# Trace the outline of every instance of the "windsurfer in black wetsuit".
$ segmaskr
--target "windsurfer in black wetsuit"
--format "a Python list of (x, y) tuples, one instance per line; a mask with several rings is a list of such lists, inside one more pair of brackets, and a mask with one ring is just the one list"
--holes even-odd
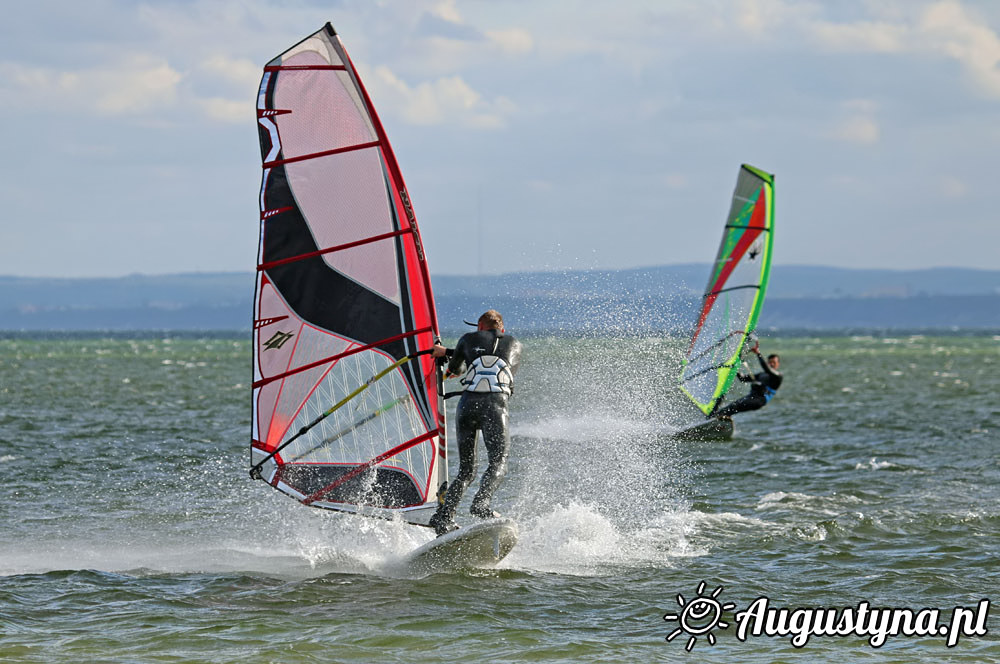
[(756, 410), (765, 406), (775, 394), (781, 384), (783, 377), (779, 370), (780, 366), (780, 358), (776, 353), (768, 356), (766, 362), (760, 352), (757, 344), (751, 349), (756, 355), (763, 370), (752, 377), (737, 373), (737, 378), (742, 382), (751, 382), (751, 390), (749, 394), (723, 408), (718, 409), (712, 413), (711, 417), (722, 418), (727, 418), (736, 413)]
[(491, 508), (491, 500), (505, 473), (510, 439), (507, 424), (508, 417), (507, 402), (513, 391), (513, 377), (520, 365), (521, 343), (505, 332), (502, 317), (496, 310), (489, 310), (478, 319), (477, 331), (464, 334), (452, 352), (437, 344), (434, 348), (434, 357), (450, 356), (447, 376), (457, 375), (466, 369), (461, 379), (464, 389), (457, 408), (457, 440), (460, 462), (458, 475), (450, 485), (442, 503), (429, 522), (439, 536), (458, 528), (454, 520), (455, 512), (464, 492), (476, 474), (476, 433), (481, 429), (488, 456), (488, 466), (482, 477), (478, 491), (473, 499), (470, 511), (473, 516), (486, 519), (499, 517)]

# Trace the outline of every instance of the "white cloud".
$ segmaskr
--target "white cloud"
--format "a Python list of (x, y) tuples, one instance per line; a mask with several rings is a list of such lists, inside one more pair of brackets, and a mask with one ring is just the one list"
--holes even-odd
[(199, 100), (199, 104), (206, 117), (216, 121), (237, 124), (246, 124), (255, 120), (255, 113), (252, 99), (236, 100), (214, 97)]
[(183, 73), (162, 58), (147, 54), (133, 54), (122, 59), (121, 66), (103, 66), (72, 70), (27, 66), (10, 62), (0, 63), (0, 89), (10, 105), (34, 111), (61, 113), (88, 113), (107, 116), (136, 116), (160, 118), (181, 108), (201, 109), (208, 120), (223, 122), (247, 122), (248, 114), (252, 115), (254, 96), (260, 76), (260, 68), (248, 60), (215, 56), (197, 65), (194, 72), (205, 88), (215, 91), (223, 88), (243, 91), (242, 97), (228, 98), (217, 94), (201, 96), (187, 85), (193, 75)]
[(954, 0), (946, 0), (932, 5), (924, 12), (919, 25), (919, 42), (924, 48), (941, 53), (958, 61), (967, 68), (974, 79), (991, 95), (1000, 97), (1000, 71), (997, 66), (1000, 61), (1000, 38), (995, 31), (983, 22), (972, 17), (967, 13), (962, 4)]
[(883, 5), (880, 20), (863, 19), (850, 22), (819, 20), (809, 22), (807, 29), (823, 47), (839, 52), (859, 53), (929, 54), (954, 60), (961, 64), (975, 83), (989, 96), (1000, 97), (1000, 35), (983, 18), (972, 15), (966, 5), (958, 0), (940, 0), (935, 2), (920, 4), (913, 2)]
[(181, 73), (172, 68), (166, 61), (155, 57), (142, 55), (132, 59), (126, 66), (119, 69), (108, 69), (86, 72), (81, 77), (83, 87), (94, 93), (96, 107), (101, 111), (113, 114), (141, 113), (155, 108), (161, 105), (168, 105), (174, 102), (177, 96), (177, 87), (182, 79)]
[(500, 128), (506, 125), (506, 117), (515, 111), (514, 103), (502, 96), (489, 101), (465, 82), (460, 76), (449, 76), (411, 86), (397, 76), (386, 65), (375, 68), (372, 87), (377, 90), (377, 96), (382, 100), (381, 107), (393, 110), (409, 123), (419, 125), (438, 125), (455, 122), (463, 126), (490, 129)]
[(463, 23), (463, 20), (457, 9), (455, 0), (443, 0), (434, 5), (429, 11), (440, 18), (453, 23)]
[[(191, 96), (191, 106), (200, 109), (209, 121), (242, 124), (252, 118), (255, 105), (255, 95), (261, 76), (261, 66), (248, 59), (214, 55), (198, 63), (192, 73), (192, 85), (185, 88), (184, 92)], [(205, 91), (211, 91), (206, 94), (199, 94)]]
[(724, 14), (732, 13), (739, 28), (746, 33), (760, 37), (773, 37), (778, 29), (787, 24), (801, 23), (813, 10), (809, 3), (794, 3), (781, 0), (737, 0), (735, 7), (721, 7)]
[(530, 33), (526, 30), (518, 28), (500, 30), (492, 30), (485, 33), (491, 43), (497, 46), (504, 52), (515, 55), (519, 55), (531, 52), (534, 47), (534, 41)]
[(879, 22), (862, 21), (848, 24), (821, 22), (813, 24), (811, 31), (820, 43), (832, 50), (850, 52), (875, 52), (890, 53), (903, 51), (907, 38), (907, 30), (905, 26)]
[(197, 69), (209, 76), (225, 80), (238, 86), (242, 89), (254, 90), (259, 83), (262, 73), (262, 65), (255, 63), (249, 59), (233, 58), (222, 55), (216, 55), (209, 58), (199, 64)]
[(877, 122), (874, 118), (860, 115), (856, 115), (842, 120), (834, 133), (834, 137), (841, 140), (853, 143), (862, 144), (871, 144), (875, 143), (879, 140), (880, 134), (879, 126)]
[(70, 71), (39, 67), (31, 67), (9, 62), (0, 64), (0, 80), (15, 102), (34, 110), (88, 111), (108, 115), (134, 115), (172, 105), (177, 98), (178, 88), (183, 76), (162, 59), (144, 53), (122, 58), (122, 65), (114, 67), (99, 67)]
[(841, 106), (845, 114), (838, 122), (832, 133), (833, 138), (846, 142), (864, 145), (877, 143), (880, 138), (880, 127), (876, 117), (878, 108), (875, 102), (862, 99), (844, 101)]

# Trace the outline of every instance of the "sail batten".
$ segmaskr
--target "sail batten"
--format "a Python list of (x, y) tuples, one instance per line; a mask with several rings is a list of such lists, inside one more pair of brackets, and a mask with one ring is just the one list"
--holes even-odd
[(753, 334), (766, 293), (772, 252), (774, 215), (774, 176), (750, 165), (741, 165), (719, 249), (704, 293), (696, 324), (692, 333), (680, 379), (680, 388), (703, 413), (709, 414), (726, 393), (735, 379), (742, 351), (749, 336)]
[(342, 65), (274, 65), (264, 67), (264, 72), (291, 71), (301, 71), (305, 70), (324, 71), (346, 71), (346, 66)]
[(329, 357), (323, 358), (314, 362), (296, 367), (285, 372), (254, 382), (252, 386), (257, 387), (265, 385), (276, 380), (280, 380), (288, 377), (300, 372), (326, 364), (331, 364), (343, 358), (356, 353), (377, 349), (379, 346), (403, 340), (403, 339), (433, 330), (429, 327), (417, 330), (412, 330), (408, 332), (370, 344), (362, 346), (357, 346), (341, 353)]
[(307, 505), (389, 518), (397, 512), (413, 523), (425, 523), (436, 506), (436, 493), (447, 477), (444, 406), (438, 366), (429, 351), (439, 337), (429, 273), (410, 199), (385, 132), (340, 39), (328, 24), (264, 66), (257, 107), (262, 169), (260, 230), (254, 316), (253, 425), (251, 443), (251, 474)]
[(408, 228), (373, 236), (336, 246), (318, 250), (297, 256), (288, 257), (258, 266), (257, 270), (266, 270), (284, 264), (348, 249), (367, 244), (393, 238), (406, 233), (413, 233), (413, 228)]
[(371, 141), (364, 143), (350, 145), (310, 154), (300, 155), (284, 159), (264, 162), (263, 167), (268, 168), (314, 159), (331, 156), (347, 152), (379, 147), (380, 141)]

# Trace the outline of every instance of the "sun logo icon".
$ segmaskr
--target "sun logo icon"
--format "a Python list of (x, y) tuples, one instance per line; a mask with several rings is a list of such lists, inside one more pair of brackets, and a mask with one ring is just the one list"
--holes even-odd
[(678, 621), (679, 626), (665, 638), (669, 642), (685, 631), (690, 637), (685, 647), (686, 651), (691, 651), (695, 644), (699, 635), (705, 635), (710, 645), (714, 645), (716, 640), (712, 630), (716, 628), (725, 629), (730, 625), (722, 620), (723, 612), (736, 608), (735, 603), (722, 604), (716, 599), (723, 590), (722, 586), (717, 587), (708, 597), (703, 595), (706, 585), (703, 580), (697, 587), (697, 596), (688, 603), (682, 595), (677, 594), (677, 601), (682, 610), (679, 615), (669, 613), (664, 615), (664, 621)]

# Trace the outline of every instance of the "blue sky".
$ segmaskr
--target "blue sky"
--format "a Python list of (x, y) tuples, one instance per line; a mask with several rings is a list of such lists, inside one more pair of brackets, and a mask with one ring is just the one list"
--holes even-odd
[(261, 68), (267, 61), (329, 20), (336, 27), (370, 91), (407, 181), (434, 274), (633, 267), (712, 260), (740, 162), (777, 173), (775, 263), (911, 269), (929, 266), (1000, 267), (996, 176), (1000, 142), (1000, 4), (989, 0), (727, 0), (576, 2), (557, 0), (344, 0), (337, 1), (191, 0), (57, 2), (37, 0), (7, 5), (0, 29), (0, 111), (7, 151), (0, 193), (4, 203), (0, 274), (31, 276), (117, 276), (135, 273), (253, 270), (256, 258), (260, 161), (254, 108)]

